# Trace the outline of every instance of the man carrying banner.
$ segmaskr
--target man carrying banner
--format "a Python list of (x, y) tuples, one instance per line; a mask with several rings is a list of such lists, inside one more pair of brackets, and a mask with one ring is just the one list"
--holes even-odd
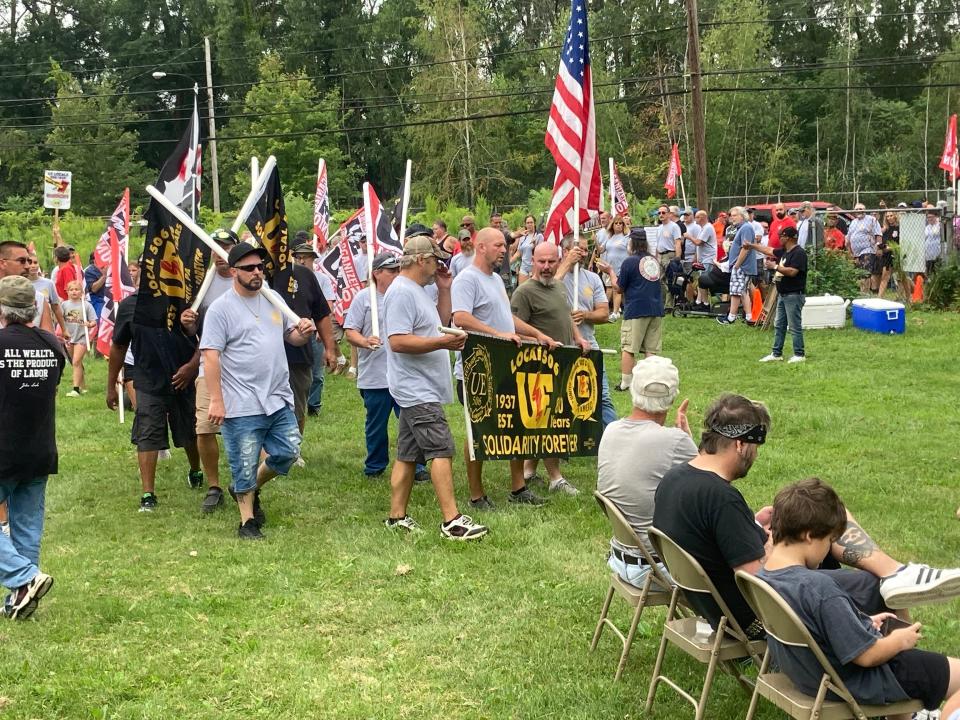
[[(407, 237), (400, 263), (401, 271), (384, 296), (384, 326), (388, 341), (388, 384), (400, 409), (397, 456), (391, 475), (391, 507), (386, 526), (411, 531), (420, 527), (406, 512), (413, 484), (416, 463), (431, 460), (431, 476), (443, 519), (441, 534), (448, 539), (466, 541), (478, 539), (487, 534), (488, 528), (459, 513), (454, 494), (452, 471), (454, 443), (442, 406), (453, 401), (448, 350), (462, 350), (467, 335), (440, 333), (441, 319), (448, 323), (451, 314), (450, 277), (446, 269), (439, 270), (439, 261), (450, 256), (437, 247), (429, 236)], [(435, 302), (423, 288), (434, 282), (437, 287), (439, 299)]]
[[(317, 330), (311, 319), (304, 317), (296, 327), (261, 295), (268, 252), (254, 239), (236, 245), (229, 253), (228, 261), (234, 276), (233, 287), (211, 305), (206, 315), (201, 343), (210, 400), (209, 420), (221, 426), (233, 480), (230, 493), (237, 499), (241, 519), (237, 535), (242, 539), (261, 539), (265, 517), (259, 498), (261, 488), (274, 477), (287, 474), (299, 455), (301, 439), (293, 409), (294, 401), (282, 344), (305, 345)], [(266, 452), (266, 460), (260, 462), (261, 452)]]
[[(571, 316), (566, 292), (562, 284), (557, 282), (555, 277), (559, 261), (558, 247), (552, 243), (542, 242), (534, 249), (532, 278), (515, 290), (511, 300), (512, 312), (518, 319), (551, 338), (559, 345), (578, 345), (584, 353), (591, 351), (591, 343), (582, 337)], [(545, 458), (544, 463), (549, 479), (548, 491), (576, 495), (580, 492), (562, 476), (558, 458)], [(538, 459), (525, 460), (525, 483), (534, 480)]]
[[(489, 227), (479, 231), (474, 239), (474, 252), (473, 263), (465, 267), (454, 279), (451, 291), (451, 301), (454, 324), (462, 330), (490, 335), (521, 344), (520, 334), (543, 343), (556, 345), (552, 339), (513, 314), (502, 277), (494, 272), (494, 268), (505, 259), (507, 242), (499, 229)], [(468, 439), (463, 446), (470, 494), (470, 507), (480, 510), (494, 510), (495, 506), (485, 493), (482, 481), (482, 461), (470, 459), (470, 448)], [(544, 504), (543, 500), (528, 489), (524, 479), (523, 460), (510, 460), (511, 490), (509, 502), (536, 506)], [(455, 370), (458, 398), (464, 402), (462, 356), (458, 352)]]

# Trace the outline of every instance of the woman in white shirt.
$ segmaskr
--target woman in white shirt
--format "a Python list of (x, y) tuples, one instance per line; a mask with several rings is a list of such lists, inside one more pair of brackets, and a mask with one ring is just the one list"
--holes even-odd
[(511, 263), (519, 261), (517, 280), (518, 286), (528, 279), (532, 272), (532, 258), (535, 247), (543, 240), (543, 235), (536, 230), (536, 219), (531, 215), (527, 215), (524, 221), (524, 230), (514, 236), (519, 238), (516, 246), (516, 250), (511, 259)]
[[(629, 235), (630, 228), (623, 215), (616, 215), (611, 221), (607, 228), (607, 232), (602, 245), (599, 248), (601, 257), (612, 269), (615, 276), (619, 276), (621, 265), (628, 255)], [(608, 297), (612, 311), (610, 317), (611, 321), (616, 321), (620, 316), (620, 308), (622, 300), (622, 295), (612, 287), (607, 287)]]

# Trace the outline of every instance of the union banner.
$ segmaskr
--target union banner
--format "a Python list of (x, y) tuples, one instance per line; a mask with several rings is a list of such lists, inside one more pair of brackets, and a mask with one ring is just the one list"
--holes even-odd
[(595, 350), (584, 356), (578, 348), (562, 347), (553, 350), (541, 345), (526, 344), (518, 348), (514, 343), (478, 334), (470, 334), (462, 352), (467, 413), (472, 427), (474, 452), (477, 460), (584, 456), (596, 456), (601, 434), (600, 395), (603, 367), (601, 353)]

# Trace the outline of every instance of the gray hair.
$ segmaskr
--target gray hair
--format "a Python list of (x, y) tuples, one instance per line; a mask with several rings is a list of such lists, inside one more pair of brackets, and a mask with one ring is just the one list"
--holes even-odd
[(5, 324), (19, 324), (24, 325), (32, 323), (37, 313), (36, 301), (30, 307), (24, 308), (15, 308), (4, 305), (0, 305), (0, 316)]
[(742, 217), (746, 217), (746, 209), (742, 206), (735, 206), (730, 209), (730, 215), (737, 214)]
[(405, 269), (415, 264), (420, 255), (402, 255), (400, 258), (400, 268)]

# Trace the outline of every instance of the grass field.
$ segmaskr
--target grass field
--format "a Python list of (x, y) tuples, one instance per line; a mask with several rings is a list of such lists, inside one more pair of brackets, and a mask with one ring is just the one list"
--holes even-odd
[[(465, 545), (444, 542), (438, 532), (439, 515), (430, 486), (415, 488), (410, 512), (428, 531), (413, 537), (385, 531), (388, 486), (362, 478), (363, 410), (354, 385), (341, 377), (328, 378), (322, 417), (309, 423), (303, 451), (307, 466), (264, 490), (267, 541), (243, 544), (236, 539), (237, 514), (232, 506), (211, 516), (199, 515), (200, 493), (186, 488), (186, 460), (180, 452), (158, 469), (158, 512), (138, 514), (139, 483), (128, 432), (103, 405), (104, 362), (92, 362), (90, 394), (76, 400), (59, 396), (60, 473), (49, 482), (42, 568), (57, 580), (31, 621), (0, 623), (0, 716), (11, 718), (641, 718), (663, 610), (648, 612), (621, 683), (611, 682), (620, 645), (607, 633), (593, 655), (586, 652), (607, 583), (604, 559), (609, 531), (589, 493), (595, 488), (595, 462), (584, 458), (567, 464), (564, 472), (583, 494), (536, 509), (507, 506), (507, 464), (487, 464), (487, 487), (502, 509), (484, 517), (492, 531), (483, 542)], [(957, 397), (960, 316), (910, 313), (906, 336), (888, 337), (848, 330), (808, 332), (806, 365), (760, 366), (756, 360), (768, 352), (772, 334), (695, 319), (666, 319), (664, 349), (681, 371), (681, 397), (690, 397), (690, 423), (698, 428), (706, 404), (723, 390), (740, 392), (769, 403), (774, 425), (750, 475), (737, 485), (756, 508), (787, 482), (815, 474), (836, 486), (865, 528), (895, 557), (949, 566), (960, 564)], [(960, 653), (958, 603), (916, 609), (915, 617), (925, 623), (923, 648)], [(745, 715), (748, 699), (729, 678), (719, 677), (706, 717), (731, 719)], [(692, 710), (663, 687), (653, 714), (659, 717), (692, 717)], [(702, 675), (699, 666), (668, 652), (668, 663), (695, 686)], [(466, 507), (464, 467), (458, 458), (455, 471), (459, 500)], [(458, 441), (463, 435), (462, 417), (452, 405), (449, 412)], [(629, 409), (626, 394), (614, 394), (621, 415)], [(768, 705), (761, 704), (760, 718), (781, 717)], [(613, 328), (604, 328), (600, 342), (613, 346)], [(621, 603), (613, 614), (623, 624), (628, 614)]]

